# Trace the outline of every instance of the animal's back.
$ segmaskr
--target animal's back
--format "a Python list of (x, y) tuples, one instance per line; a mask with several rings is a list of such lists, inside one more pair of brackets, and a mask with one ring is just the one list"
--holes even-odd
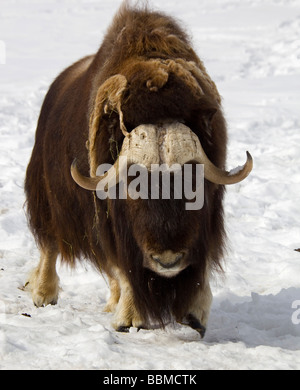
[(191, 47), (188, 36), (175, 19), (162, 13), (150, 11), (146, 8), (131, 8), (125, 5), (119, 10), (105, 36), (102, 47), (112, 54), (117, 52), (122, 60), (126, 57), (137, 56), (168, 58), (181, 56), (185, 53), (187, 56), (191, 56)]
[[(169, 59), (174, 59), (181, 58), (187, 61), (193, 61), (203, 66), (193, 49), (187, 34), (175, 19), (160, 12), (151, 11), (147, 7), (134, 8), (124, 4), (116, 15), (105, 36), (96, 57), (93, 65), (94, 69), (97, 73), (95, 80), (96, 88), (112, 75), (120, 72), (120, 63), (122, 67), (127, 59), (134, 59), (141, 58), (148, 59), (152, 58)], [(94, 98), (94, 94), (92, 94), (92, 99)]]

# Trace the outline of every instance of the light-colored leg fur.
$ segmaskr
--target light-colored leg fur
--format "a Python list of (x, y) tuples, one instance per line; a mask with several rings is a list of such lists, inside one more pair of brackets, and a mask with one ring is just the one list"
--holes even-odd
[(58, 276), (56, 272), (56, 261), (58, 253), (57, 249), (47, 249), (41, 250), (41, 254), (40, 261), (38, 267), (34, 269), (30, 275), (28, 282), (25, 285), (26, 290), (30, 290), (34, 304), (38, 307), (45, 306), (49, 304), (56, 304), (58, 299), (59, 285), (59, 280)]
[(133, 294), (132, 289), (129, 282), (126, 277), (122, 274), (120, 270), (115, 268), (114, 271), (115, 278), (109, 278), (110, 287), (111, 291), (111, 295), (107, 304), (104, 310), (108, 312), (114, 312), (114, 317), (112, 325), (116, 330), (121, 331), (127, 331), (131, 326), (139, 328), (142, 327), (143, 323), (141, 318), (134, 304)]
[(209, 282), (207, 282), (205, 286), (205, 287), (200, 290), (199, 291), (196, 297), (196, 298), (189, 309), (189, 314), (193, 315), (200, 323), (202, 326), (206, 328), (210, 312), (210, 309), (212, 301), (212, 294)]
[(110, 297), (104, 309), (104, 312), (110, 312), (114, 313), (115, 311), (120, 298), (121, 292), (118, 280), (112, 277), (109, 277), (110, 295)]

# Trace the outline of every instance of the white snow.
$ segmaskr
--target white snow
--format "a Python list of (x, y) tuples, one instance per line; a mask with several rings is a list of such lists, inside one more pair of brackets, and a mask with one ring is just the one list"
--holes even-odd
[(196, 332), (184, 326), (170, 325), (164, 330), (133, 330), (128, 334), (115, 333), (110, 324), (111, 315), (102, 312), (109, 293), (107, 283), (87, 264), (79, 265), (75, 272), (58, 266), (62, 289), (58, 305), (35, 309), (28, 293), (20, 290), (29, 272), (37, 263), (39, 254), (27, 225), (24, 213), (23, 179), (33, 144), (36, 123), (43, 98), (51, 81), (62, 69), (81, 57), (96, 51), (107, 27), (121, 0), (16, 0), (2, 2), (0, 16), (1, 61), (0, 66), (0, 369), (201, 369), (300, 369), (300, 313), (296, 301), (300, 301), (300, 253), (295, 251), (300, 245), (300, 41), (300, 0), (198, 0), (151, 2), (155, 7), (171, 14), (182, 21), (193, 38), (194, 46), (221, 92), (229, 130), (228, 168), (243, 163), (245, 150), (249, 150), (254, 160), (254, 170), (246, 180), (228, 188), (225, 204), (227, 227), (230, 243), (226, 261), (226, 277), (216, 276), (212, 284), (214, 299), (206, 337), (202, 342)]

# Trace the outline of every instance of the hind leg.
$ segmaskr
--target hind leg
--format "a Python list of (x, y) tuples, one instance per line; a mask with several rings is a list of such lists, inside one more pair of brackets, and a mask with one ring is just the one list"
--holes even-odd
[(56, 261), (58, 254), (58, 250), (53, 248), (47, 248), (41, 250), (41, 254), (40, 261), (38, 267), (33, 270), (25, 286), (26, 290), (30, 290), (34, 304), (38, 307), (45, 306), (49, 304), (56, 304), (58, 299), (59, 285), (59, 280), (58, 276), (56, 272)]

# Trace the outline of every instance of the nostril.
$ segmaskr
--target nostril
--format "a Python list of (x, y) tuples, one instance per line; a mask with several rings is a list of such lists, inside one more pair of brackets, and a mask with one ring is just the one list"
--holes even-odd
[(175, 260), (176, 264), (177, 263), (183, 258), (184, 254), (182, 253), (181, 253), (178, 255), (177, 256)]
[(161, 263), (160, 257), (159, 257), (155, 255), (151, 255), (152, 259), (157, 262), (160, 263)]

